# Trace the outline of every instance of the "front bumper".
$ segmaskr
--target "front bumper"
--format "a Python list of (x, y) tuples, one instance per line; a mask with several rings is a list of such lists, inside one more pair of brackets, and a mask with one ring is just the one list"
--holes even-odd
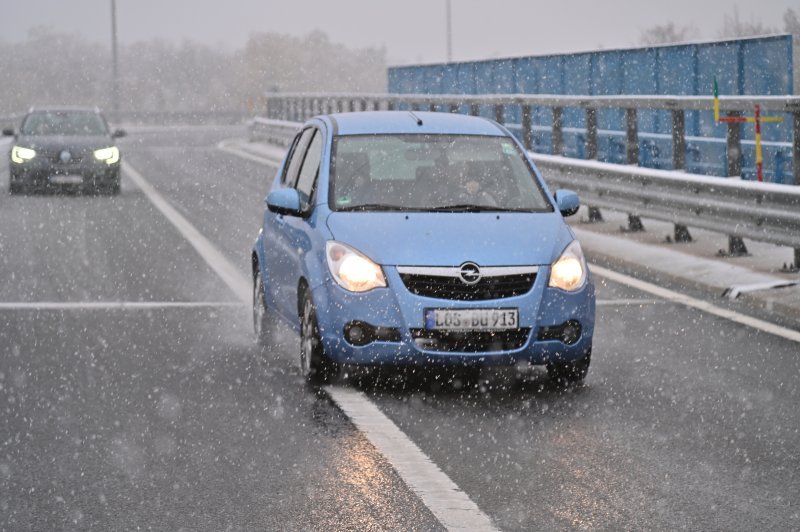
[[(580, 359), (591, 350), (595, 316), (595, 294), (590, 275), (582, 290), (572, 293), (546, 287), (550, 267), (541, 267), (531, 290), (526, 294), (508, 298), (482, 301), (457, 301), (417, 296), (407, 290), (395, 268), (385, 267), (388, 287), (357, 294), (345, 291), (332, 281), (324, 283), (312, 290), (323, 345), (327, 354), (336, 362), (357, 365), (417, 365), (512, 366), (520, 363), (545, 364), (551, 361), (567, 361)], [(519, 308), (519, 330), (505, 338), (499, 334), (494, 342), (483, 332), (480, 347), (463, 348), (471, 343), (469, 338), (446, 343), (445, 347), (430, 347), (432, 342), (418, 339), (425, 332), (424, 311), (428, 308), (512, 308)], [(399, 334), (399, 341), (373, 341), (361, 347), (345, 340), (345, 330), (354, 322), (363, 322)], [(571, 344), (548, 338), (547, 333), (571, 320), (581, 324), (580, 336)]]
[(109, 165), (100, 161), (83, 162), (76, 164), (55, 164), (49, 161), (38, 161), (34, 159), (21, 164), (12, 162), (9, 163), (10, 182), (15, 185), (20, 185), (31, 188), (93, 188), (99, 186), (111, 185), (119, 181), (120, 171), (120, 162)]

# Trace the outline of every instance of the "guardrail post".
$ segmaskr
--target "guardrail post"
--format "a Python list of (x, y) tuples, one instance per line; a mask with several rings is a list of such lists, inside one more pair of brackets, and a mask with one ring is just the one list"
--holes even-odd
[(448, 112), (451, 113), (458, 113), (459, 111), (459, 105), (456, 103), (449, 103), (448, 106)]
[(531, 105), (522, 105), (522, 122), (523, 144), (527, 151), (531, 151), (533, 147), (532, 113), (532, 109)]
[(436, 104), (432, 103), (431, 102), (428, 106), (428, 111), (431, 112), (436, 112)]
[[(727, 145), (727, 174), (729, 177), (734, 176), (741, 176), (742, 170), (741, 129), (739, 122), (728, 122), (726, 135)], [(719, 250), (719, 256), (744, 256), (749, 253), (742, 238), (737, 236), (729, 235), (728, 244), (728, 250)], [(733, 117), (737, 117), (742, 115), (739, 111), (729, 111), (726, 116)]]
[(593, 159), (597, 159), (598, 150), (597, 139), (597, 109), (589, 107), (586, 110), (586, 125), (587, 129), (586, 148), (586, 159), (592, 160)]
[(685, 132), (685, 112), (681, 109), (676, 109), (672, 111), (672, 137), (673, 159), (673, 169), (680, 170), (685, 169), (685, 155), (686, 151)]
[(563, 108), (559, 107), (552, 107), (552, 155), (563, 155)]
[(639, 159), (638, 136), (638, 131), (637, 108), (630, 108), (625, 110), (626, 128), (626, 160), (627, 164), (638, 165)]
[(494, 107), (495, 121), (500, 124), (504, 124), (505, 120), (505, 109), (503, 104), (495, 104)]
[(480, 105), (476, 103), (471, 103), (470, 106), (470, 110), (469, 112), (471, 116), (479, 116), (480, 112)]

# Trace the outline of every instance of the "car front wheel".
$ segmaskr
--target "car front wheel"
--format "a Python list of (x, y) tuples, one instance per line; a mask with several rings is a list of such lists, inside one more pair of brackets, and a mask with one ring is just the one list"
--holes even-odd
[(339, 375), (339, 365), (328, 358), (324, 351), (320, 336), (314, 305), (309, 293), (304, 292), (300, 319), (301, 337), (300, 364), (302, 374), (310, 384), (323, 384), (332, 382)]

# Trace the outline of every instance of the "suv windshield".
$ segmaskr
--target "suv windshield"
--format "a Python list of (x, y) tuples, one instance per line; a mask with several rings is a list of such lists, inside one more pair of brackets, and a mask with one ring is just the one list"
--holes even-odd
[(338, 211), (511, 211), (540, 212), (554, 210), (514, 142), (507, 137), (402, 134), (397, 135), (340, 136), (335, 139), (329, 202), (331, 209)]
[(24, 121), (21, 128), (21, 133), (25, 135), (105, 135), (108, 131), (106, 123), (98, 113), (82, 111), (40, 111), (29, 114)]

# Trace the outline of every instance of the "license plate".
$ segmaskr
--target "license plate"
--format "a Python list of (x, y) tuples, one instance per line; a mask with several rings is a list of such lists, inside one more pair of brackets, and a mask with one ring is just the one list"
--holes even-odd
[(59, 184), (82, 184), (83, 180), (83, 177), (79, 175), (54, 175), (49, 177), (50, 183)]
[(425, 309), (425, 329), (461, 330), (474, 330), (489, 331), (515, 329), (519, 328), (518, 309), (514, 308), (504, 309)]

